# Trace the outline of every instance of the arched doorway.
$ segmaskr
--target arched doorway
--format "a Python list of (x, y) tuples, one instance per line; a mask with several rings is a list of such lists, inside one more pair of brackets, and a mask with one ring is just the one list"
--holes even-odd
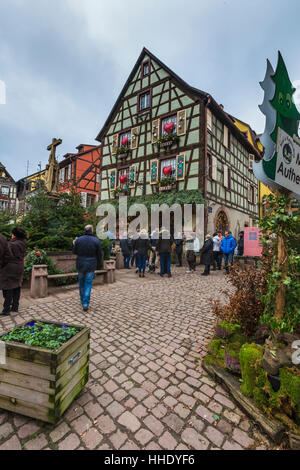
[(221, 233), (224, 235), (225, 231), (228, 231), (229, 229), (229, 223), (228, 218), (225, 212), (221, 210), (217, 215), (216, 220), (215, 226), (216, 232), (220, 232)]

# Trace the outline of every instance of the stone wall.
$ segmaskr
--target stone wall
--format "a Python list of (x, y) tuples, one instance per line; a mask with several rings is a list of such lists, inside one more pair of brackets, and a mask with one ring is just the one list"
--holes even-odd
[(70, 251), (66, 252), (47, 252), (47, 256), (51, 259), (57, 268), (67, 273), (72, 271), (72, 270), (76, 269), (76, 262), (77, 256), (75, 255)]

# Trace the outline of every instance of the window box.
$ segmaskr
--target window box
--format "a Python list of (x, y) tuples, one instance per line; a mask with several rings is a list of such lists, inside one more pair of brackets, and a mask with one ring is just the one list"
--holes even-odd
[(159, 192), (164, 191), (170, 191), (175, 188), (176, 184), (177, 183), (175, 178), (172, 176), (167, 176), (163, 178), (162, 178), (159, 183)]
[(121, 146), (116, 149), (116, 155), (118, 159), (128, 158), (127, 157), (131, 151), (129, 147), (125, 146)]
[(65, 325), (48, 321), (42, 323), (62, 327), (75, 327), (79, 331), (58, 349), (54, 350), (20, 343), (5, 341), (5, 363), (0, 365), (1, 376), (0, 391), (0, 408), (46, 422), (56, 424), (84, 387), (88, 380), (89, 374), (90, 329), (75, 325)]
[(115, 198), (118, 198), (122, 196), (128, 196), (129, 194), (129, 190), (127, 186), (125, 185), (123, 186), (118, 186), (113, 192)]
[(167, 134), (162, 136), (160, 137), (162, 138), (158, 139), (157, 144), (160, 148), (167, 148), (167, 149), (174, 145), (176, 142), (178, 146), (179, 141), (180, 137), (175, 134)]

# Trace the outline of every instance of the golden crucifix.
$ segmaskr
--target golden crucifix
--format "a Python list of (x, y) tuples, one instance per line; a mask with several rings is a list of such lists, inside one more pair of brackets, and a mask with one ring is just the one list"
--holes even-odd
[(59, 165), (55, 155), (56, 153), (56, 147), (63, 143), (61, 139), (53, 138), (52, 143), (46, 148), (50, 153), (49, 161), (46, 167), (45, 182), (46, 189), (49, 194), (57, 194), (58, 192)]

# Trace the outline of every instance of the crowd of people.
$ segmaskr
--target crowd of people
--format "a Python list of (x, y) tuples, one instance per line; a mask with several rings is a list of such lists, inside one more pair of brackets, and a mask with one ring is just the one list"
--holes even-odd
[[(200, 264), (204, 265), (203, 276), (208, 276), (212, 266), (214, 270), (221, 270), (223, 261), (226, 274), (229, 273), (229, 268), (233, 263), (234, 251), (242, 257), (244, 249), (244, 232), (240, 232), (237, 242), (230, 231), (226, 231), (223, 237), (221, 233), (208, 234), (202, 247), (196, 233), (190, 232), (182, 236), (179, 232), (172, 237), (169, 231), (162, 227), (162, 231), (157, 228), (150, 234), (144, 229), (134, 235), (124, 232), (120, 239), (120, 246), (124, 260), (124, 267), (129, 270), (135, 265), (136, 272), (141, 277), (145, 277), (145, 272), (148, 266), (148, 272), (156, 272), (158, 256), (160, 270), (159, 275), (171, 277), (172, 253), (175, 252), (177, 259), (177, 267), (182, 267), (184, 252), (188, 266), (187, 274), (195, 272), (196, 268), (197, 254), (201, 254)], [(12, 231), (11, 240), (7, 241), (4, 236), (0, 234), (0, 288), (3, 292), (4, 302), (2, 315), (8, 315), (12, 312), (18, 312), (24, 268), (24, 261), (26, 254), (26, 241), (27, 235), (24, 229), (16, 226)], [(77, 265), (80, 299), (84, 311), (88, 310), (95, 271), (102, 265), (103, 256), (102, 247), (99, 239), (94, 235), (92, 226), (88, 224), (85, 228), (84, 234), (74, 241), (73, 253), (77, 255)], [(110, 239), (109, 256), (115, 242), (113, 234), (109, 233), (106, 237)]]
[(195, 232), (190, 232), (182, 236), (179, 232), (172, 237), (167, 229), (162, 228), (162, 230), (156, 229), (149, 235), (144, 229), (134, 236), (129, 233), (124, 232), (120, 239), (120, 246), (124, 260), (124, 265), (125, 269), (131, 269), (135, 263), (136, 271), (140, 277), (145, 277), (145, 272), (148, 267), (148, 272), (155, 272), (157, 256), (159, 257), (160, 276), (168, 275), (168, 277), (172, 277), (171, 270), (171, 263), (173, 248), (177, 258), (177, 267), (182, 267), (183, 263), (183, 256), (185, 251), (186, 260), (189, 268), (187, 273), (193, 273), (196, 269), (197, 254), (201, 254), (200, 264), (205, 266), (202, 276), (208, 276), (212, 266), (214, 271), (222, 269), (222, 264), (224, 259), (224, 267), (226, 274), (229, 273), (229, 268), (233, 263), (234, 254), (236, 249), (238, 255), (242, 256), (244, 248), (244, 232), (240, 232), (238, 241), (237, 242), (230, 231), (226, 231), (223, 237), (221, 233), (208, 234), (205, 238), (205, 242), (201, 249), (199, 239)]

